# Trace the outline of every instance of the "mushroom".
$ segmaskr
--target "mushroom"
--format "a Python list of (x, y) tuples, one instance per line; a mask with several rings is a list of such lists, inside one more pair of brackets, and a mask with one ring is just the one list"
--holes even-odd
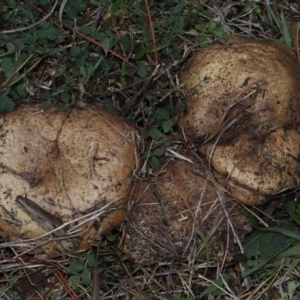
[[(252, 230), (252, 229), (246, 216), (242, 214), (243, 206), (229, 196), (219, 187), (214, 184), (212, 177), (206, 178), (206, 163), (197, 162), (188, 149), (176, 149), (177, 156), (184, 159), (169, 158), (165, 166), (154, 174), (148, 174), (148, 180), (140, 181), (135, 185), (130, 202), (124, 227), (124, 251), (128, 254), (137, 262), (147, 265), (151, 265), (159, 262), (184, 260), (188, 258), (192, 261), (206, 261), (208, 254), (210, 261), (229, 262), (233, 260), (235, 252), (236, 242), (242, 243), (244, 236)], [(203, 245), (204, 238), (207, 242), (207, 249)]]
[(230, 36), (205, 48), (197, 53), (192, 57), (191, 62), (183, 72), (181, 79), (185, 86), (186, 97), (185, 102), (187, 109), (186, 114), (180, 117), (178, 123), (181, 130), (196, 143), (199, 152), (204, 155), (208, 163), (219, 175), (219, 182), (223, 184), (229, 193), (237, 199), (247, 205), (260, 205), (272, 199), (282, 191), (296, 188), (300, 185), (299, 170), (299, 153), (300, 137), (299, 132), (300, 116), (299, 112), (300, 100), (300, 68), (295, 55), (290, 49), (278, 42), (253, 40), (236, 36)]
[(99, 237), (109, 230), (118, 227), (123, 221), (124, 209), (131, 186), (131, 173), (136, 166), (135, 155), (135, 136), (139, 132), (134, 126), (127, 123), (120, 118), (96, 106), (91, 106), (84, 108), (75, 107), (63, 112), (54, 107), (42, 112), (38, 105), (29, 103), (17, 107), (13, 112), (2, 115), (0, 142), (0, 184), (0, 236), (9, 242), (0, 246), (19, 246), (25, 251), (31, 251), (45, 253), (52, 256), (62, 253), (72, 253), (84, 250), (99, 242)]

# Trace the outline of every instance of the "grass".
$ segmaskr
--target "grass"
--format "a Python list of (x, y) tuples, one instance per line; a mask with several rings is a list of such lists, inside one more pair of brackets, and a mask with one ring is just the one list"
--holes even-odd
[[(0, 111), (12, 111), (16, 102), (38, 99), (43, 109), (56, 104), (62, 111), (71, 106), (95, 102), (99, 103), (108, 110), (144, 128), (149, 134), (145, 154), (154, 169), (160, 167), (159, 157), (164, 154), (163, 147), (175, 142), (167, 137), (174, 129), (177, 114), (184, 110), (182, 87), (178, 79), (181, 69), (192, 52), (206, 46), (215, 40), (231, 34), (242, 34), (248, 37), (279, 40), (295, 50), (300, 58), (298, 43), (300, 15), (300, 4), (298, 0), (290, 4), (286, 1), (196, 1), (190, 0), (144, 1), (106, 0), (96, 1), (2, 0), (0, 24), (0, 59), (2, 71), (0, 75)], [(1, 253), (1, 274), (0, 297), (7, 299), (174, 299), (225, 299), (226, 295), (232, 299), (299, 299), (299, 236), (298, 232), (300, 206), (293, 199), (299, 195), (289, 194), (285, 206), (276, 210), (274, 226), (268, 231), (261, 229), (257, 221), (252, 220), (257, 228), (247, 239), (244, 245), (246, 252), (237, 256), (235, 263), (222, 265), (214, 264), (205, 272), (208, 264), (199, 261), (163, 262), (152, 267), (137, 264), (118, 248), (121, 235), (117, 232), (107, 233), (98, 247), (78, 256), (52, 260), (30, 257), (25, 259), (17, 258), (12, 250), (4, 249)], [(240, 276), (247, 269), (246, 277)], [(43, 18), (43, 22), (32, 26)]]

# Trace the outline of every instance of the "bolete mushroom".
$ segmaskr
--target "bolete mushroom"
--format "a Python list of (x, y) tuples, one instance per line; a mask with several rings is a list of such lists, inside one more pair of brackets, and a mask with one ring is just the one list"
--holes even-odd
[[(243, 207), (214, 184), (212, 178), (206, 179), (206, 163), (196, 162), (189, 150), (176, 149), (176, 153), (186, 159), (168, 159), (167, 165), (154, 175), (149, 174), (148, 179), (137, 183), (133, 191), (124, 228), (125, 237), (124, 244), (124, 250), (137, 262), (147, 265), (151, 265), (158, 262), (185, 260), (189, 257), (191, 261), (205, 261), (208, 254), (211, 261), (232, 261), (235, 253), (236, 241), (242, 242), (245, 235), (252, 230), (248, 220), (242, 213)], [(208, 247), (204, 248), (204, 238), (207, 243)]]
[(62, 252), (69, 253), (84, 250), (97, 243), (103, 233), (120, 225), (123, 220), (124, 208), (131, 185), (131, 174), (136, 165), (134, 135), (138, 132), (136, 128), (114, 115), (96, 106), (91, 106), (84, 108), (75, 107), (63, 112), (54, 107), (50, 108), (45, 112), (40, 109), (38, 105), (30, 103), (18, 106), (12, 113), (6, 113), (1, 116), (0, 155), (0, 236), (9, 242), (0, 246), (21, 246), (23, 250), (45, 253), (52, 256)]
[(300, 122), (300, 68), (295, 54), (290, 49), (278, 42), (253, 40), (235, 36), (231, 36), (209, 46), (195, 54), (181, 76), (181, 80), (185, 85), (187, 113), (179, 119), (179, 127), (198, 145), (198, 149), (204, 156), (211, 167), (221, 175), (219, 179), (229, 193), (246, 205), (260, 205), (271, 199), (283, 190), (297, 188), (300, 184), (299, 170)]

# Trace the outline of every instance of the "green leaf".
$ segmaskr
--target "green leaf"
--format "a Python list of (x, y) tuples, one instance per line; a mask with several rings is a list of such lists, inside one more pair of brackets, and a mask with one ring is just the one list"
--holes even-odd
[(77, 288), (79, 283), (80, 283), (80, 276), (77, 274), (73, 275), (71, 275), (68, 279), (69, 284), (74, 288), (76, 289)]
[(51, 105), (51, 101), (47, 100), (49, 101), (44, 101), (41, 106), (42, 109), (45, 110)]
[(211, 10), (207, 9), (205, 11), (204, 9), (202, 13), (206, 16), (209, 17), (213, 16), (212, 15), (212, 14)]
[(14, 44), (10, 42), (9, 41), (6, 45), (7, 50), (7, 54), (12, 54), (15, 50), (15, 44)]
[(135, 273), (142, 269), (144, 266), (140, 264), (139, 266), (138, 264), (137, 268), (136, 266), (132, 273), (134, 274)]
[(164, 150), (162, 148), (158, 148), (153, 151), (153, 155), (156, 155), (154, 156), (159, 157), (163, 155), (164, 154)]
[(101, 44), (103, 49), (106, 55), (108, 53), (110, 46), (110, 40), (109, 38), (105, 38), (105, 39), (101, 41)]
[(5, 13), (7, 12), (9, 8), (7, 7), (9, 6), (3, 5), (2, 8), (2, 12)]
[(293, 220), (299, 225), (300, 225), (300, 202), (293, 199), (287, 201), (283, 201), (283, 204), (286, 211)]
[(100, 42), (106, 38), (106, 36), (102, 33), (98, 31), (94, 31), (92, 34), (92, 36), (95, 40)]
[(109, 37), (113, 37), (114, 35), (113, 31), (108, 28), (105, 30), (105, 33), (108, 38)]
[(154, 139), (158, 139), (164, 135), (156, 128), (152, 128), (149, 133), (150, 136)]
[[(81, 32), (86, 35), (90, 35), (92, 33), (93, 29), (93, 27), (87, 26), (82, 26), (81, 28)], [(96, 33), (97, 32), (98, 34), (98, 31), (94, 32)], [(95, 36), (93, 37), (97, 40), (95, 37)]]
[(91, 273), (89, 269), (85, 268), (81, 274), (82, 279), (82, 283), (85, 285), (90, 285), (92, 281), (91, 278)]
[(282, 9), (280, 15), (281, 16), (282, 30), (284, 43), (290, 48), (292, 47), (292, 39), (291, 35), (290, 26), (288, 25), (284, 15), (284, 13)]
[(173, 143), (172, 142), (170, 139), (166, 139), (163, 143), (164, 145), (168, 147), (169, 146)]
[(154, 155), (153, 154), (149, 149), (144, 152), (144, 157), (145, 159), (150, 158)]
[(277, 233), (283, 236), (288, 239), (291, 238), (296, 240), (300, 240), (300, 234), (291, 230), (285, 228), (275, 227), (267, 227), (269, 228), (264, 228), (258, 229), (265, 232), (270, 232)]
[(47, 31), (45, 30), (39, 30), (37, 36), (39, 39), (46, 39), (47, 37)]
[(74, 21), (70, 19), (65, 19), (64, 22), (65, 24), (71, 27), (74, 25)]
[(170, 121), (164, 121), (162, 125), (164, 133), (167, 133), (171, 131), (172, 127), (172, 125)]
[(182, 11), (185, 6), (186, 2), (185, 4), (186, 1), (185, 0), (181, 0), (175, 7), (171, 8), (170, 7), (170, 12), (173, 14), (177, 14)]
[(290, 229), (294, 228), (289, 223), (283, 223), (279, 225), (286, 228), (274, 227), (264, 228), (260, 228), (247, 236), (246, 237), (243, 244), (245, 252), (245, 254), (249, 259), (254, 257), (257, 259), (247, 262), (251, 262), (252, 268), (244, 272), (243, 276), (247, 276), (257, 271), (268, 263), (272, 259), (276, 257), (282, 253), (292, 245), (295, 241), (300, 240), (300, 235)]
[(43, 21), (45, 22), (42, 22), (40, 26), (42, 29), (46, 29), (52, 26), (51, 25), (48, 21)]
[(294, 281), (292, 281), (288, 283), (288, 291), (290, 294), (294, 294), (295, 291), (297, 286), (296, 285)]
[[(168, 46), (172, 44), (173, 43), (168, 42), (170, 41), (164, 40), (157, 46), (157, 49), (158, 51), (168, 47)], [(153, 49), (152, 53), (154, 51)]]
[(138, 69), (137, 74), (142, 78), (146, 77), (147, 73), (146, 63), (145, 65), (145, 63), (141, 61), (141, 62), (138, 63)]
[(130, 256), (126, 254), (122, 256), (121, 259), (122, 261), (126, 261), (130, 259)]
[(77, 13), (75, 9), (71, 9), (66, 12), (66, 16), (71, 19), (75, 19), (77, 17)]
[[(298, 258), (300, 251), (300, 244), (296, 242), (297, 243), (293, 243), (293, 245), (280, 253), (278, 256), (278, 258), (286, 257), (297, 256)], [(295, 260), (294, 262), (296, 262)]]
[(17, 87), (17, 89), (16, 89), (18, 94), (22, 97), (25, 98), (27, 96), (27, 92), (24, 90), (24, 86), (23, 84), (19, 84)]
[(47, 100), (51, 99), (52, 97), (52, 95), (50, 93), (46, 92), (44, 94), (43, 92), (40, 96), (40, 99)]
[(65, 93), (61, 93), (60, 97), (60, 101), (64, 103), (69, 103), (70, 98), (69, 100), (69, 94)]
[(274, 20), (276, 24), (278, 29), (282, 32), (281, 25), (280, 21), (276, 14), (277, 13), (274, 13), (269, 4), (266, 1), (265, 7), (266, 7), (269, 19), (272, 21)]
[(195, 27), (195, 29), (201, 32), (204, 30), (205, 26), (204, 22), (201, 20), (197, 21), (199, 22)]
[(135, 56), (135, 59), (138, 60), (139, 60), (143, 57), (148, 53), (149, 53), (149, 52), (148, 48), (144, 47), (146, 48), (142, 48)]
[(194, 9), (191, 5), (188, 9), (188, 11), (185, 17), (184, 22), (186, 24), (188, 24), (193, 14), (193, 11)]
[(74, 46), (73, 47), (72, 46), (70, 50), (70, 54), (72, 57), (76, 57), (80, 52), (80, 47), (78, 46)]
[(158, 159), (154, 156), (150, 159), (152, 167), (155, 169), (159, 169), (160, 167), (160, 163)]
[[(266, 229), (261, 228), (253, 232), (246, 237), (243, 244), (244, 246), (245, 254), (249, 258), (253, 257), (262, 256), (268, 258), (272, 257), (276, 254), (281, 252), (289, 246), (295, 241), (295, 237), (285, 236), (287, 235), (281, 234), (287, 230), (289, 234), (291, 231), (281, 228), (275, 228), (271, 227)], [(280, 230), (279, 233), (275, 231)]]
[(159, 109), (155, 111), (154, 116), (157, 120), (162, 121), (168, 121), (170, 119), (170, 115), (168, 110), (166, 109)]
[(105, 235), (106, 239), (111, 242), (115, 241), (116, 239), (116, 237), (112, 234), (110, 233), (112, 232), (107, 232)]
[(82, 271), (84, 268), (84, 266), (82, 262), (77, 260), (72, 260), (68, 268), (67, 269), (70, 274), (75, 274)]
[(48, 29), (47, 30), (47, 38), (52, 41), (55, 41), (56, 40), (58, 35), (56, 29), (54, 28), (50, 28)]
[(7, 112), (12, 112), (15, 106), (15, 103), (12, 101), (10, 101), (6, 103), (6, 107), (5, 108)]
[(208, 27), (207, 29), (209, 33), (213, 33), (217, 25), (215, 22), (211, 22)]
[(9, 100), (7, 96), (2, 94), (2, 96), (0, 93), (0, 112), (4, 110), (6, 106), (6, 104)]
[(80, 58), (76, 59), (75, 64), (75, 66), (79, 69), (85, 65), (85, 61), (82, 57), (78, 57)]
[(86, 67), (85, 66), (81, 66), (79, 69), (81, 74), (85, 76), (87, 75)]
[(12, 62), (10, 58), (8, 57), (4, 57), (1, 62), (1, 67), (2, 65), (3, 72), (6, 78), (7, 78), (12, 75), (14, 71), (14, 67)]
[(248, 12), (252, 9), (252, 5), (246, 5), (244, 8), (245, 13), (246, 12)]
[(219, 37), (224, 37), (228, 35), (225, 28), (221, 26), (219, 27), (218, 27), (214, 30), (214, 34), (218, 36)]
[(58, 110), (61, 111), (65, 111), (70, 107), (67, 105), (62, 105), (58, 107)]
[(130, 43), (130, 39), (128, 38), (129, 37), (125, 35), (121, 37), (120, 40), (123, 44), (129, 44)]
[(28, 45), (30, 45), (34, 44), (34, 43), (36, 40), (36, 36), (34, 35), (32, 35), (28, 33), (23, 33), (22, 36), (22, 43), (24, 43)]
[(90, 267), (94, 267), (97, 263), (95, 259), (95, 258), (94, 254), (90, 251), (90, 253), (89, 251), (86, 257), (87, 263), (87, 265)]
[(260, 6), (256, 5), (255, 6), (254, 11), (257, 13), (261, 13), (261, 9)]
[(183, 102), (179, 102), (178, 104), (177, 102), (177, 109), (181, 112), (185, 111), (186, 107), (184, 103)]
[(211, 38), (210, 37), (202, 36), (200, 37), (199, 38), (199, 44), (201, 47), (205, 47), (212, 42)]

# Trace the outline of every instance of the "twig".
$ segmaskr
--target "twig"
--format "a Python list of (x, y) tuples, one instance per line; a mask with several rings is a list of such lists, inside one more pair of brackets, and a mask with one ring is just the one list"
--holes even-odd
[(78, 299), (78, 297), (74, 291), (70, 286), (68, 282), (64, 276), (62, 275), (60, 271), (55, 271), (54, 274), (56, 278), (61, 284), (64, 288), (67, 293), (69, 294), (72, 299)]

